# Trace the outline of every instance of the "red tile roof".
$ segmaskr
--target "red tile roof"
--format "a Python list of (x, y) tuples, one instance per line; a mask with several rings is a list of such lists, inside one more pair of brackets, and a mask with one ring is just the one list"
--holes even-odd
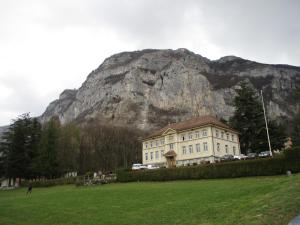
[(170, 124), (154, 132), (145, 138), (144, 139), (144, 140), (152, 138), (159, 136), (161, 136), (166, 130), (171, 129), (172, 129), (178, 132), (179, 131), (187, 130), (190, 129), (203, 126), (206, 125), (213, 125), (236, 132), (237, 132), (226, 124), (225, 124), (220, 121), (215, 117), (211, 116), (201, 116), (199, 117), (195, 117), (181, 122)]

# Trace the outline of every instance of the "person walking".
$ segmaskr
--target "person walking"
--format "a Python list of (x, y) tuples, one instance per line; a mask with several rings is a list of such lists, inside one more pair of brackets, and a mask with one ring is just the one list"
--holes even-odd
[(32, 184), (30, 182), (29, 184), (26, 195), (31, 194), (32, 190)]

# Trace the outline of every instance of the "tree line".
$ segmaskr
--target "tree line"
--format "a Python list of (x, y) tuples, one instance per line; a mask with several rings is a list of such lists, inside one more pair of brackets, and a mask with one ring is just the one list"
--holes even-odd
[(125, 168), (133, 163), (141, 160), (140, 142), (136, 131), (126, 128), (106, 126), (97, 121), (93, 121), (81, 126), (72, 123), (61, 125), (59, 119), (55, 117), (48, 122), (42, 125), (36, 118), (32, 118), (29, 114), (23, 114), (13, 121), (6, 132), (4, 133), (0, 142), (0, 177), (6, 177), (13, 181), (17, 178), (28, 179), (50, 179), (60, 177), (70, 172), (77, 172), (80, 174), (84, 174), (88, 172), (99, 171), (105, 172), (112, 171), (118, 168)]

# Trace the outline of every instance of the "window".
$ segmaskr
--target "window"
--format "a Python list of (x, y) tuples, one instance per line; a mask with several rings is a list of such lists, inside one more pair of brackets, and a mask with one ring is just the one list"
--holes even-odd
[(159, 157), (159, 152), (157, 150), (155, 153), (155, 158), (158, 159)]
[(188, 134), (189, 140), (192, 140), (193, 138), (193, 134), (191, 133)]
[(232, 141), (234, 141), (234, 135), (233, 134), (231, 135)]
[(228, 153), (228, 145), (225, 145), (225, 152)]
[(146, 141), (145, 146), (146, 150), (148, 147), (148, 143)]
[(229, 135), (230, 134), (226, 133), (227, 140), (229, 140)]
[(161, 145), (164, 145), (164, 139), (165, 138), (161, 139)]
[(222, 140), (224, 137), (224, 132), (222, 130), (221, 135)]
[(236, 155), (236, 148), (237, 147), (233, 146), (233, 154)]
[(153, 146), (153, 142), (151, 140), (150, 145), (151, 149)]
[(189, 145), (189, 153), (192, 154), (193, 152), (193, 146), (191, 145)]
[(161, 150), (161, 157), (165, 156), (164, 155), (164, 150)]
[(220, 149), (220, 143), (217, 143), (217, 150), (219, 153)]
[(185, 134), (181, 135), (181, 140), (184, 141), (185, 139), (185, 135), (183, 135)]
[(145, 159), (147, 162), (148, 158), (148, 153), (145, 153)]
[(182, 154), (185, 155), (186, 153), (186, 146), (183, 146), (182, 149)]
[(196, 131), (195, 134), (195, 138), (199, 138), (200, 137), (199, 132), (200, 131)]
[(216, 130), (216, 137), (219, 137), (219, 130)]
[(169, 149), (172, 150), (174, 149), (174, 144), (172, 143), (170, 144), (169, 145)]
[(172, 141), (174, 137), (173, 136), (172, 134), (170, 137), (169, 135), (169, 141)]
[(207, 136), (207, 130), (206, 129), (204, 130), (203, 131), (202, 135), (205, 136)]
[(200, 152), (200, 144), (196, 144), (196, 151), (199, 152)]
[(157, 139), (156, 142), (156, 148), (159, 144), (159, 141)]
[(150, 152), (150, 160), (153, 160), (153, 152)]
[(208, 147), (207, 142), (204, 142), (203, 145), (203, 149), (204, 151), (208, 151)]

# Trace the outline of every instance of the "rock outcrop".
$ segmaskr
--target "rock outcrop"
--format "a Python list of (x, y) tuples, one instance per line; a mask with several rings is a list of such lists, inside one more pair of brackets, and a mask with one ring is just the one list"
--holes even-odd
[(131, 52), (125, 52), (109, 57), (95, 70), (90, 73), (86, 80), (78, 90), (65, 90), (58, 99), (51, 103), (41, 117), (42, 123), (48, 120), (53, 116), (58, 116), (63, 124), (72, 121), (82, 122), (92, 118), (97, 118), (105, 122), (125, 126), (132, 126), (145, 130), (149, 130), (163, 126), (169, 122), (173, 122), (199, 115), (210, 114), (227, 119), (231, 116), (234, 110), (232, 104), (236, 89), (242, 80), (248, 80), (256, 90), (263, 90), (265, 97), (269, 116), (273, 118), (280, 117), (292, 117), (299, 108), (299, 102), (292, 96), (296, 89), (300, 87), (300, 67), (284, 65), (271, 65), (258, 63), (233, 56), (227, 56), (213, 61), (185, 49), (171, 50), (154, 50), (153, 49)]

